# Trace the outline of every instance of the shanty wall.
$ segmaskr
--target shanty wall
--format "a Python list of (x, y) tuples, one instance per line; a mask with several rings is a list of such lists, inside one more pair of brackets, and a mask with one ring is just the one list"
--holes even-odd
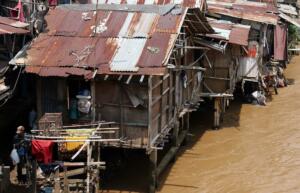
[(231, 45), (226, 48), (225, 54), (218, 51), (213, 50), (209, 50), (206, 55), (209, 60), (209, 63), (207, 60), (203, 60), (203, 64), (206, 69), (204, 76), (203, 92), (224, 93), (229, 93), (233, 92), (233, 88), (235, 84), (236, 78), (236, 73), (238, 65), (238, 58), (242, 56), (242, 51), (240, 47), (235, 45)]
[[(145, 75), (144, 80), (141, 82), (141, 75), (133, 75), (129, 82), (129, 75), (124, 75), (120, 77), (119, 75), (110, 75), (107, 79), (105, 75), (97, 76), (95, 80), (90, 80), (91, 88), (91, 92), (94, 97), (95, 116), (95, 121), (103, 120), (116, 122), (120, 124), (119, 136), (124, 142), (122, 147), (137, 148), (150, 148), (157, 145), (157, 141), (162, 138), (173, 129), (175, 124), (180, 125), (181, 130), (185, 128), (185, 121), (186, 116), (179, 118), (183, 111), (187, 109), (187, 105), (198, 92), (195, 91), (195, 86), (199, 84), (197, 81), (197, 70), (183, 68), (194, 62), (194, 51), (185, 49), (178, 55), (174, 56), (176, 67), (168, 70), (164, 75)], [(75, 123), (68, 120), (68, 110), (69, 102), (68, 89), (69, 79), (73, 79), (76, 77), (70, 78), (50, 78), (40, 77), (37, 84), (38, 96), (38, 113), (40, 117), (47, 112), (63, 112), (64, 124)], [(80, 76), (75, 79), (83, 80)], [(114, 146), (117, 144), (108, 144)]]
[(147, 83), (139, 83), (138, 80), (132, 80), (129, 85), (122, 81), (118, 81), (117, 78), (110, 81), (106, 80), (95, 81), (96, 113), (96, 120), (114, 121), (115, 122), (120, 123), (120, 137), (124, 138), (128, 142), (126, 145), (133, 147), (143, 147), (147, 145), (148, 121), (148, 88)]
[(62, 112), (63, 114), (63, 121), (67, 121), (68, 116), (67, 103), (67, 84), (66, 79), (60, 78), (55, 78), (51, 77), (47, 78), (43, 77), (45, 78), (38, 78), (37, 81), (37, 111), (39, 119), (44, 113), (51, 113)]

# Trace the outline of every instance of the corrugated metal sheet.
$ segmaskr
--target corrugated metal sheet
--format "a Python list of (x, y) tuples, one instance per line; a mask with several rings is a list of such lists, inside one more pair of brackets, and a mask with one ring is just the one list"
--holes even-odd
[(288, 14), (298, 16), (298, 12), (296, 8), (297, 7), (295, 7), (291, 5), (282, 4), (278, 4), (279, 10), (280, 11), (286, 14)]
[[(46, 18), (48, 25), (49, 35), (64, 36), (89, 37), (93, 35), (101, 37), (124, 37), (128, 38), (137, 37), (149, 37), (152, 33), (156, 31), (170, 33), (177, 33), (179, 29), (180, 21), (181, 23), (183, 14), (175, 15), (170, 13), (166, 15), (161, 15), (150, 13), (131, 12), (113, 11), (97, 11), (97, 15), (92, 12), (81, 12), (72, 10), (57, 8), (49, 13)], [(63, 17), (57, 17), (57, 15), (63, 15)], [(96, 28), (96, 33), (94, 34), (95, 30)]]
[(24, 28), (28, 26), (28, 24), (21, 22), (13, 20), (9, 18), (0, 16), (0, 34), (25, 34), (30, 32)]
[(216, 34), (212, 36), (220, 36), (221, 39), (229, 40), (229, 35), (230, 37), (231, 30), (217, 28), (215, 27), (212, 28), (215, 30)]
[(210, 25), (213, 27), (216, 32), (216, 34), (209, 34), (205, 36), (216, 38), (219, 39), (228, 40), (228, 42), (234, 44), (247, 46), (248, 44), (248, 40), (250, 29), (251, 26), (238, 24), (233, 23), (228, 21), (220, 20), (209, 20)]
[(12, 27), (8, 25), (2, 24), (0, 24), (0, 34), (25, 34), (29, 33), (29, 31), (24, 29)]
[(0, 23), (3, 24), (8, 25), (12, 27), (20, 28), (24, 28), (29, 26), (29, 24), (22, 22), (18, 21), (5, 17), (0, 16)]
[[(98, 74), (124, 73), (147, 74), (161, 74), (165, 72), (166, 64), (187, 13), (187, 7), (176, 11), (176, 15), (171, 12), (165, 15), (161, 15), (156, 13), (151, 13), (120, 11), (108, 11), (100, 10), (96, 12), (92, 11), (87, 12), (63, 8), (57, 8), (49, 12), (46, 18), (48, 24), (47, 33), (40, 34), (39, 37), (34, 40), (29, 47), (23, 50), (24, 54), (18, 54), (9, 64), (27, 65), (26, 72), (36, 73), (42, 76), (68, 76), (69, 74), (89, 76), (96, 70)], [(197, 22), (202, 21), (205, 25), (191, 30), (194, 33), (209, 33), (213, 31), (202, 14), (197, 16)], [(200, 12), (194, 12), (194, 14), (200, 14)]]
[[(133, 5), (138, 4), (153, 5), (157, 5), (174, 4), (181, 5), (185, 7), (193, 8), (197, 8), (196, 7), (201, 9), (205, 3), (205, 1), (203, 0), (98, 0), (98, 3), (101, 4), (131, 4)], [(96, 4), (97, 2), (97, 0), (92, 0), (92, 3)]]
[(232, 17), (242, 19), (268, 24), (277, 25), (278, 21), (278, 16), (272, 12), (278, 12), (277, 8), (269, 4), (254, 2), (249, 3), (248, 1), (247, 4), (243, 3), (221, 3), (213, 1), (208, 1), (208, 8), (209, 12), (213, 13)]
[(0, 15), (0, 34), (25, 34), (30, 32), (24, 28), (28, 26), (28, 24), (22, 22), (16, 21), (5, 17), (1, 17)]
[(241, 27), (233, 26), (233, 27), (229, 36), (229, 43), (241, 45), (247, 46), (248, 44), (248, 39), (250, 30), (250, 26), (249, 28), (245, 27)]
[(280, 18), (288, 22), (289, 23), (290, 23), (298, 27), (299, 28), (300, 28), (300, 24), (299, 21), (283, 13), (280, 13), (279, 16)]
[(138, 71), (137, 62), (138, 62), (143, 50), (146, 43), (147, 39), (143, 38), (139, 39), (135, 38), (137, 39), (120, 39), (118, 48), (112, 60), (110, 65), (111, 69), (111, 71), (130, 71), (134, 72)]

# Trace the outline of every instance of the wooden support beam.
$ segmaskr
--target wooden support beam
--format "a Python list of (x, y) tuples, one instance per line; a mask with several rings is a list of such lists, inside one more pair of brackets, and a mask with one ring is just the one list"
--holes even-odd
[[(62, 165), (68, 167), (76, 167), (83, 166), (87, 166), (87, 163), (85, 162), (63, 162)], [(90, 162), (89, 165), (92, 166), (101, 166), (105, 165), (105, 162), (97, 161), (96, 162), (94, 161), (92, 162)]]
[(204, 71), (207, 69), (199, 66), (187, 66), (181, 65), (179, 66), (172, 67), (174, 66), (170, 67), (167, 68), (177, 71), (176, 70), (178, 71), (183, 70), (195, 70)]
[(171, 147), (170, 149), (160, 162), (158, 166), (157, 165), (156, 173), (157, 178), (167, 166), (170, 162), (176, 155), (180, 147), (180, 144), (182, 144), (188, 132), (189, 131), (185, 130), (181, 132), (178, 138), (178, 145), (176, 146)]
[(214, 126), (213, 124), (214, 129), (218, 129), (220, 127), (221, 111), (221, 99), (219, 98), (215, 98), (214, 101)]
[(108, 80), (109, 76), (110, 75), (105, 75), (104, 79), (105, 81)]
[(63, 180), (64, 186), (64, 193), (69, 193), (69, 186), (67, 172), (67, 167), (63, 167), (64, 171), (63, 170), (64, 176), (64, 182)]
[(157, 164), (157, 150), (155, 149), (153, 149), (150, 154), (149, 157), (149, 162), (150, 160), (149, 167), (150, 178), (149, 182), (150, 180), (149, 189), (149, 193), (154, 193), (156, 192), (157, 182), (157, 174), (156, 176), (157, 170), (156, 172)]
[(127, 80), (126, 83), (127, 84), (129, 84), (133, 76), (134, 75), (130, 75)]
[(160, 133), (163, 127), (163, 115), (166, 111), (164, 110), (163, 103), (163, 98), (166, 93), (167, 95), (167, 93), (169, 89), (169, 87), (165, 90), (167, 91), (162, 90), (164, 89), (164, 81), (163, 77), (161, 77), (162, 81), (162, 83), (160, 87), (160, 112), (161, 116), (160, 117), (159, 128), (158, 133)]
[(230, 81), (230, 78), (224, 78), (218, 77), (204, 76), (205, 79), (209, 79), (220, 80)]
[(121, 80), (123, 76), (124, 75), (119, 75), (118, 80), (118, 81), (122, 81)]
[[(84, 167), (80, 168), (74, 169), (73, 170), (69, 170), (66, 172), (66, 176), (68, 177), (72, 177), (73, 176), (85, 174), (86, 170), (86, 168)], [(61, 173), (59, 174), (62, 179), (64, 176), (64, 175), (65, 174)]]
[(152, 89), (153, 91), (152, 78), (153, 78), (151, 74), (148, 79), (148, 151), (151, 151), (151, 142), (152, 138), (151, 140), (152, 134), (151, 135), (152, 126)]
[(172, 110), (171, 106), (173, 106), (173, 101), (172, 103), (173, 96), (172, 96), (173, 94), (172, 89), (173, 91), (172, 87), (173, 89), (173, 79), (172, 81), (173, 76), (173, 72), (169, 72), (170, 76), (169, 77), (169, 89), (168, 104), (169, 108), (168, 115), (168, 121), (170, 122), (172, 118)]
[(141, 83), (143, 83), (145, 76), (146, 75), (142, 75), (139, 81)]
[(91, 108), (92, 107), (91, 111), (92, 117), (92, 122), (95, 122), (96, 120), (96, 85), (95, 80), (92, 80), (91, 83), (91, 95), (92, 99), (91, 100), (92, 104)]
[(54, 176), (54, 192), (52, 193), (60, 193), (61, 191), (60, 182), (60, 178), (59, 169), (57, 169), (56, 171), (55, 169)]

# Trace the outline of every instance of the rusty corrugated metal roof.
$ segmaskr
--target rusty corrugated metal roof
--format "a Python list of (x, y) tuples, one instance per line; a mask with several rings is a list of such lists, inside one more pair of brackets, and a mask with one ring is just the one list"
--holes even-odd
[[(38, 38), (34, 39), (29, 47), (24, 50), (25, 54), (19, 54), (9, 63), (13, 64), (26, 65), (26, 71), (39, 74), (42, 76), (66, 76), (70, 74), (87, 76), (85, 75), (97, 70), (98, 74), (126, 73), (147, 74), (164, 74), (167, 61), (188, 11), (188, 8), (174, 7), (166, 14), (136, 12), (104, 10), (92, 11), (82, 11), (63, 8), (58, 7), (48, 13), (46, 18), (48, 26), (45, 33), (40, 34)], [(191, 29), (194, 33), (210, 33), (214, 31), (208, 24), (204, 16), (199, 12), (193, 10), (190, 14), (199, 14), (194, 18), (189, 15), (189, 20), (193, 20), (197, 19), (196, 22), (203, 22), (204, 26)], [(63, 70), (56, 73), (59, 67)]]
[(0, 34), (25, 34), (30, 32), (24, 28), (28, 26), (28, 24), (22, 22), (16, 21), (6, 17), (1, 17), (0, 15)]
[(4, 17), (0, 16), (0, 23), (3, 24), (18, 28), (24, 28), (29, 26), (29, 24), (22, 22), (11, 19), (7, 17)]
[(208, 1), (208, 8), (209, 12), (213, 13), (232, 17), (247, 20), (263, 23), (275, 25), (278, 23), (278, 16), (273, 13), (278, 13), (278, 12), (277, 8), (273, 5), (265, 3), (253, 2), (244, 2), (232, 3), (228, 3), (212, 1)]
[[(204, 8), (206, 2), (204, 1), (206, 0), (98, 0), (98, 3), (101, 4), (120, 4), (139, 5), (143, 5), (141, 4), (148, 5), (158, 5), (175, 4), (180, 5), (185, 7), (194, 8), (200, 8), (200, 9)], [(97, 2), (97, 0), (92, 0), (92, 3), (96, 4)]]
[(236, 24), (229, 21), (220, 20), (216, 20), (210, 19), (209, 22), (210, 24), (217, 33), (215, 34), (209, 34), (205, 36), (216, 38), (219, 39), (228, 40), (228, 42), (234, 44), (247, 46), (248, 44), (248, 39), (251, 26), (239, 24)]

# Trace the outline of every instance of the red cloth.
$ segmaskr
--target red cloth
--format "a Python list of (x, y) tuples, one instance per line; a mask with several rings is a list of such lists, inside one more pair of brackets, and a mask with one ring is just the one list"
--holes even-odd
[(57, 4), (57, 0), (48, 0), (49, 5), (52, 6), (56, 6)]
[(276, 25), (274, 32), (274, 59), (279, 60), (285, 60), (286, 58), (286, 50), (287, 32), (287, 26), (285, 25)]
[(52, 161), (52, 151), (54, 143), (52, 141), (48, 140), (32, 140), (32, 154), (36, 159), (37, 161), (42, 162), (46, 164), (51, 163)]

